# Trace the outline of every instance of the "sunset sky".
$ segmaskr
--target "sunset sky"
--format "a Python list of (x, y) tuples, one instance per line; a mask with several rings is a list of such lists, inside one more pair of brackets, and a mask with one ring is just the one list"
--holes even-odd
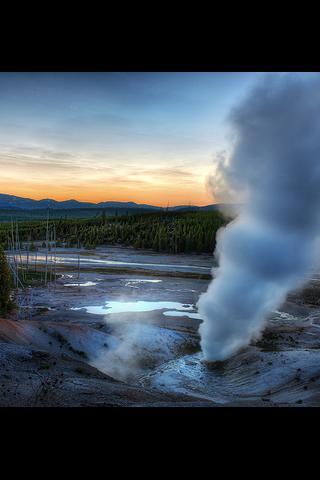
[(59, 200), (73, 199), (95, 202), (112, 200), (163, 205), (195, 204), (202, 205), (213, 203), (214, 199), (206, 187), (206, 179), (213, 167), (216, 156), (223, 150), (228, 150), (230, 142), (226, 119), (230, 110), (249, 90), (261, 74), (257, 73), (0, 73), (0, 192), (37, 199), (52, 198)]

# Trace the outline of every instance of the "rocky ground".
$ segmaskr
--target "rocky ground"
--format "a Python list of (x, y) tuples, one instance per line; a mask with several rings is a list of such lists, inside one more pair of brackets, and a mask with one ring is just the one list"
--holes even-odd
[(186, 395), (160, 393), (149, 389), (131, 385), (116, 380), (94, 368), (82, 361), (72, 358), (67, 354), (56, 355), (29, 347), (14, 344), (0, 343), (0, 358), (1, 372), (0, 376), (1, 388), (0, 406), (58, 406), (62, 407), (71, 406), (110, 406), (114, 407), (127, 406), (200, 406), (207, 405), (211, 402), (197, 401)]
[(271, 315), (261, 339), (226, 362), (213, 365), (204, 364), (201, 359), (197, 329), (200, 322), (194, 306), (199, 296), (207, 287), (212, 257), (183, 255), (184, 259), (147, 252), (138, 254), (131, 249), (110, 249), (93, 252), (82, 252), (83, 257), (99, 261), (97, 268), (85, 261), (81, 265), (79, 279), (75, 261), (79, 252), (62, 253), (68, 260), (61, 260), (58, 271), (58, 280), (47, 288), (40, 287), (34, 288), (32, 298), (18, 317), (14, 314), (11, 319), (0, 319), (0, 406), (288, 406), (320, 406), (320, 282), (318, 274), (312, 273), (304, 290), (290, 295), (284, 305)]

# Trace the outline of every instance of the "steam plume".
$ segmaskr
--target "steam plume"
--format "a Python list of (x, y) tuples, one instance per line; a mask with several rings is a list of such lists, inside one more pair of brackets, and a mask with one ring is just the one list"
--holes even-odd
[(238, 217), (225, 228), (218, 232), (217, 245), (215, 253), (220, 266), (215, 272), (216, 276), (198, 302), (199, 313), (205, 321), (200, 325), (201, 344), (205, 360), (225, 360), (260, 335), (268, 315), (284, 301), (288, 292), (302, 286), (303, 278), (315, 260), (317, 238), (319, 234), (320, 212), (320, 76), (312, 73), (308, 79), (299, 74), (287, 74), (270, 76), (255, 88), (246, 99), (231, 113), (230, 120), (235, 132), (233, 152), (228, 159), (220, 159), (215, 175), (210, 182), (216, 198), (235, 195), (245, 200)]

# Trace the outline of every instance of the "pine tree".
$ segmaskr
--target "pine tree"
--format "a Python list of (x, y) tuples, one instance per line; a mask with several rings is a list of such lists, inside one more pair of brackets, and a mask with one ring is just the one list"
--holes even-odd
[(37, 248), (33, 242), (32, 242), (30, 246), (30, 251), (36, 251), (37, 249)]
[(101, 216), (101, 222), (104, 226), (106, 223), (106, 212), (107, 211), (103, 210)]
[(6, 256), (4, 251), (2, 247), (0, 247), (0, 314), (4, 316), (13, 308), (13, 303), (10, 296), (13, 284), (13, 281), (9, 266), (7, 262)]

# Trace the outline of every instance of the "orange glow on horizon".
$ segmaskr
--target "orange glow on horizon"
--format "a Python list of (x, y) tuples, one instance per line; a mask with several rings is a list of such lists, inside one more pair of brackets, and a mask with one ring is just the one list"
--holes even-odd
[(139, 190), (122, 188), (108, 189), (99, 190), (85, 185), (77, 188), (59, 189), (54, 185), (49, 185), (42, 188), (35, 189), (20, 185), (10, 188), (2, 188), (0, 183), (0, 193), (39, 200), (47, 198), (59, 201), (64, 201), (72, 199), (82, 202), (96, 203), (108, 201), (133, 202), (140, 204), (147, 204), (165, 207), (169, 204), (169, 206), (188, 205), (188, 204), (202, 206), (215, 203), (214, 197), (203, 189), (198, 191), (193, 190), (179, 189), (178, 188), (174, 191), (167, 189), (156, 188), (143, 191), (143, 189)]

